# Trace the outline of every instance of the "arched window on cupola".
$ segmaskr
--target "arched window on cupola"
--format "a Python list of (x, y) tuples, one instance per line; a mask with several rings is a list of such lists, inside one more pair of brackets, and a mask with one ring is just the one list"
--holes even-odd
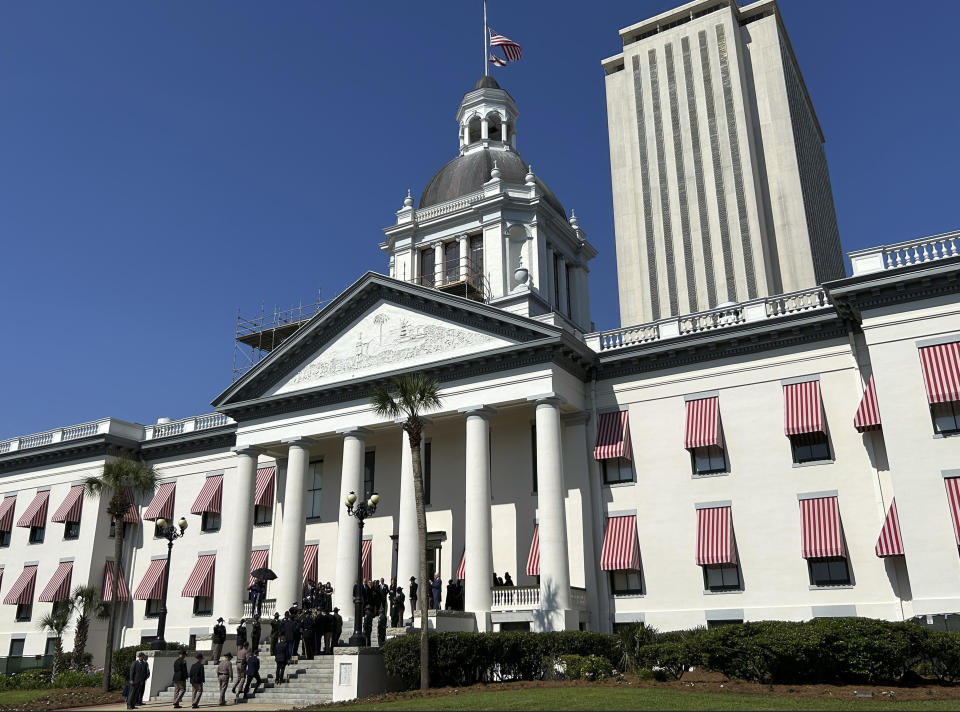
[(481, 121), (480, 117), (475, 115), (468, 121), (468, 143), (473, 143), (481, 140)]
[(502, 119), (498, 113), (492, 113), (487, 116), (488, 128), (488, 138), (491, 140), (501, 141), (503, 136), (502, 129)]

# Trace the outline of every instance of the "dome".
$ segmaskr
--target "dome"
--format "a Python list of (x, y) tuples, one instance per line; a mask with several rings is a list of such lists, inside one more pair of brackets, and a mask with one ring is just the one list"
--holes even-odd
[[(501, 180), (507, 183), (523, 184), (529, 167), (515, 151), (485, 148), (471, 151), (452, 160), (442, 167), (428, 182), (420, 198), (419, 209), (442, 203), (481, 189), (484, 183), (490, 180), (490, 174), (495, 160), (501, 173)], [(554, 194), (540, 179), (536, 177), (536, 182), (545, 202), (562, 215), (567, 216), (563, 206)]]

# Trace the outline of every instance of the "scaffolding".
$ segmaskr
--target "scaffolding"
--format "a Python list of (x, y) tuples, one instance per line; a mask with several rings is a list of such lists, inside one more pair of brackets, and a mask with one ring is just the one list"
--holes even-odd
[(235, 382), (267, 355), (278, 347), (316, 314), (330, 300), (321, 300), (319, 291), (315, 302), (305, 304), (301, 302), (288, 308), (275, 307), (272, 312), (267, 312), (262, 302), (259, 314), (252, 317), (244, 317), (238, 308), (235, 332), (233, 370), (233, 382)]

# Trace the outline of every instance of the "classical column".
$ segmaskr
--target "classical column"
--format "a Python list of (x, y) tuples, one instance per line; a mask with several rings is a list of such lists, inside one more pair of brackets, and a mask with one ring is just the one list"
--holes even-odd
[(486, 140), (489, 138), (489, 126), (487, 117), (483, 117), (481, 121), (481, 139)]
[(340, 608), (342, 618), (352, 620), (354, 614), (353, 593), (356, 582), (360, 553), (358, 521), (347, 513), (344, 501), (350, 491), (354, 491), (361, 502), (364, 496), (364, 473), (365, 439), (369, 431), (359, 428), (337, 431), (344, 436), (340, 496), (337, 503), (338, 511), (338, 529), (334, 591), (334, 605)]
[(435, 275), (435, 286), (438, 287), (444, 283), (444, 275), (445, 271), (443, 242), (438, 242), (434, 247)]
[(541, 608), (552, 610), (570, 610), (570, 583), (565, 505), (562, 441), (559, 404), (563, 401), (553, 393), (531, 398), (536, 404), (536, 434), (540, 564), (540, 592)]
[(274, 585), (276, 593), (276, 610), (282, 612), (301, 599), (302, 591), (303, 556), (305, 534), (305, 512), (306, 482), (309, 463), (309, 441), (302, 439), (284, 440), (288, 447), (288, 455), (283, 505), (283, 512), (279, 544), (279, 554), (276, 558), (276, 570), (278, 577)]
[(217, 589), (223, 593), (218, 602), (219, 611), (229, 620), (242, 617), (248, 582), (250, 553), (252, 544), (252, 521), (258, 452), (256, 448), (234, 448), (237, 458), (236, 475), (231, 479), (230, 496), (223, 498), (222, 516), (224, 523), (228, 522), (236, 535), (231, 541), (231, 545), (222, 551), (217, 573), (223, 584)]
[(401, 464), (398, 521), (398, 543), (397, 576), (398, 584), (405, 590), (405, 595), (409, 595), (409, 581), (411, 576), (420, 578), (419, 565), (418, 530), (411, 450), (407, 433), (401, 429)]
[(466, 570), (464, 607), (466, 611), (478, 613), (491, 611), (492, 603), (491, 583), (492, 563), (492, 533), (491, 510), (489, 416), (492, 410), (482, 407), (460, 409), (466, 416), (465, 476), (465, 562)]
[(462, 234), (458, 236), (459, 246), (459, 277), (461, 281), (466, 281), (469, 275), (469, 271), (468, 267), (469, 263), (469, 242), (467, 234)]
[(508, 122), (505, 118), (502, 122), (501, 127), (502, 135), (501, 139), (504, 143), (508, 143)]

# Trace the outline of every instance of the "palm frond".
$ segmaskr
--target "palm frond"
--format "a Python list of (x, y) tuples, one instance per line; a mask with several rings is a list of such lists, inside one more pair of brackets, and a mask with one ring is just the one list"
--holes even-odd
[(435, 379), (424, 373), (410, 373), (395, 377), (391, 380), (389, 388), (379, 387), (374, 390), (372, 397), (374, 408), (378, 415), (395, 419), (401, 417), (417, 419), (425, 412), (440, 407), (439, 384)]
[(100, 596), (96, 587), (89, 585), (77, 585), (74, 589), (71, 595), (75, 610), (82, 616), (88, 617), (92, 615), (100, 601)]
[(378, 386), (374, 390), (371, 397), (375, 412), (380, 416), (392, 419), (399, 417), (400, 413), (400, 409), (398, 404), (388, 390), (382, 386)]

